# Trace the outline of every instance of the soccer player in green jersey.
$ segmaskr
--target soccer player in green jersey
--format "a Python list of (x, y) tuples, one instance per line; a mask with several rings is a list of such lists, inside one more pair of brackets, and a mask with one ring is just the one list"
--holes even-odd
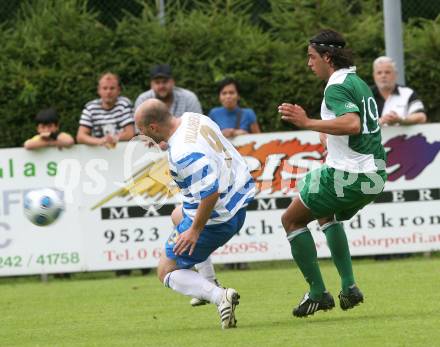
[(319, 78), (327, 82), (321, 107), (321, 120), (309, 118), (302, 106), (286, 103), (281, 104), (278, 109), (284, 120), (300, 128), (317, 131), (327, 148), (326, 163), (318, 169), (308, 173), (298, 185), (299, 195), (295, 198), (282, 216), (282, 223), (291, 247), (292, 255), (310, 287), (309, 291), (293, 311), (293, 316), (302, 317), (310, 315), (319, 310), (329, 310), (335, 306), (334, 300), (324, 285), (317, 259), (317, 254), (313, 238), (307, 224), (316, 219), (325, 234), (332, 258), (340, 276), (342, 289), (339, 295), (340, 307), (345, 311), (363, 302), (363, 295), (355, 283), (347, 238), (341, 221), (350, 219), (363, 207), (374, 200), (382, 192), (386, 180), (385, 165), (385, 152), (381, 142), (381, 136), (376, 102), (368, 85), (356, 75), (350, 50), (345, 47), (345, 40), (340, 34), (332, 30), (323, 30), (309, 41), (308, 52), (308, 66)]

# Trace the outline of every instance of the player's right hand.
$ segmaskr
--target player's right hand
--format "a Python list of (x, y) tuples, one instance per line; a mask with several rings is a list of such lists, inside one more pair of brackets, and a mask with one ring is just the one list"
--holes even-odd
[(174, 253), (178, 255), (182, 255), (184, 252), (188, 251), (190, 256), (191, 255), (192, 255), (199, 237), (199, 233), (195, 231), (191, 226), (189, 229), (179, 235), (175, 245), (173, 249)]
[(307, 114), (303, 108), (296, 104), (284, 103), (278, 106), (278, 111), (281, 115), (281, 119), (295, 125), (300, 128), (307, 128), (307, 126), (309, 119)]

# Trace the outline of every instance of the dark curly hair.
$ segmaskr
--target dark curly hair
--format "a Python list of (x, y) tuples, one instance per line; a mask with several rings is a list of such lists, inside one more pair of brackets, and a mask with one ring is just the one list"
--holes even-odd
[(309, 40), (309, 45), (313, 47), (318, 53), (321, 57), (326, 54), (328, 55), (332, 64), (335, 69), (347, 68), (354, 65), (352, 51), (349, 49), (345, 48), (346, 42), (341, 34), (333, 30), (329, 29), (326, 29), (319, 32), (319, 33)]

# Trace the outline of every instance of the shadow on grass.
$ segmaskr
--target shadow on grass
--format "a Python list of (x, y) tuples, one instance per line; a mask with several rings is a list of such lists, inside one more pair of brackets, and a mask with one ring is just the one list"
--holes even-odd
[[(272, 321), (268, 324), (267, 320), (255, 321), (248, 323), (238, 324), (239, 330), (254, 329), (267, 329), (273, 327), (278, 327), (278, 328), (309, 325), (309, 324), (318, 325), (329, 326), (330, 324), (348, 322), (352, 323), (359, 322), (364, 323), (368, 320), (388, 320), (386, 321), (394, 320), (409, 319), (414, 318), (419, 319), (425, 317), (430, 318), (438, 312), (432, 310), (418, 313), (413, 313), (402, 315), (402, 313), (370, 313), (358, 315), (335, 316), (330, 313), (318, 313), (318, 315), (305, 318), (297, 318), (292, 316), (291, 319)], [(191, 329), (189, 326), (186, 330)], [(206, 330), (212, 329), (207, 327)]]

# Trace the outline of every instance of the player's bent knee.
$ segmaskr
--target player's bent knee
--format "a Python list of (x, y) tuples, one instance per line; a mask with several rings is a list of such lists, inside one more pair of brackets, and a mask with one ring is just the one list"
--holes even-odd
[(286, 232), (291, 231), (295, 224), (295, 222), (291, 216), (286, 212), (284, 212), (281, 217), (281, 221), (284, 228)]
[(159, 280), (163, 283), (163, 281), (165, 277), (171, 270), (164, 264), (160, 263), (157, 269), (157, 276)]
[(296, 220), (290, 213), (286, 212), (284, 212), (281, 218), (281, 221), (286, 233), (290, 233), (291, 231), (299, 229), (304, 227), (308, 224)]
[(335, 217), (333, 216), (329, 217), (325, 217), (318, 219), (318, 223), (321, 227), (322, 226), (325, 224), (335, 221)]
[(284, 212), (281, 217), (281, 221), (283, 226), (286, 231), (287, 229), (287, 227), (289, 223), (289, 217), (286, 212)]
[(165, 277), (169, 272), (170, 271), (166, 271), (166, 269), (159, 267), (157, 269), (157, 276), (160, 282), (163, 283)]
[(157, 276), (159, 280), (163, 283), (164, 280), (167, 274), (177, 269), (176, 265), (176, 261), (168, 258), (167, 257), (164, 250), (161, 255), (161, 256), (157, 270)]

